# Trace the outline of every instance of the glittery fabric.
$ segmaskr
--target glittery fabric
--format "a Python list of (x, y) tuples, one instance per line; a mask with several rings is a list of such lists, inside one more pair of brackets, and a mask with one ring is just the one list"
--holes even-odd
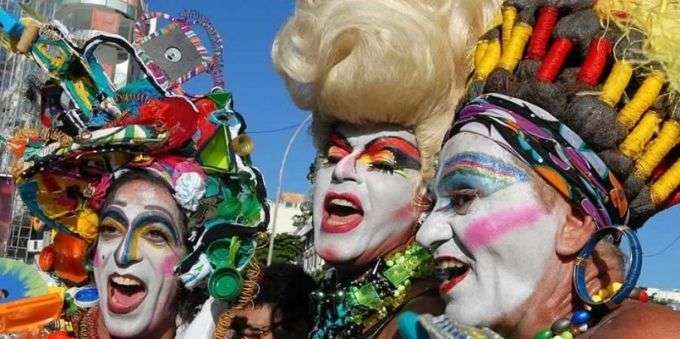
[(576, 133), (553, 117), (543, 109), (519, 99), (497, 94), (489, 94), (477, 98), (470, 102), (457, 113), (454, 125), (448, 135), (453, 135), (465, 129), (466, 125), (473, 123), (481, 124), (492, 130), (496, 130), (503, 140), (485, 135), (520, 158), (566, 198), (593, 218), (598, 227), (626, 224), (629, 215), (628, 204), (622, 187), (618, 180), (601, 159), (585, 143)]
[(419, 317), (419, 323), (428, 333), (431, 339), (493, 339), (502, 338), (502, 337), (488, 328), (479, 328), (463, 325), (450, 320), (445, 315), (435, 316), (429, 314), (425, 314)]

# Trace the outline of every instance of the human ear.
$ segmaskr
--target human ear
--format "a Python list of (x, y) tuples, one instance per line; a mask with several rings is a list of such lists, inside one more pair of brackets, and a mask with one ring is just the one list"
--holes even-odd
[(563, 256), (573, 256), (579, 252), (590, 238), (596, 227), (592, 217), (588, 216), (584, 216), (580, 217), (571, 213), (568, 214), (564, 223), (557, 233), (556, 245), (555, 248), (558, 255)]

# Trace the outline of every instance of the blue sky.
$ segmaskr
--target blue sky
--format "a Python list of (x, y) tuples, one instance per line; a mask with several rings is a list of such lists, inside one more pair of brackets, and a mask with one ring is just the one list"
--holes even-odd
[[(293, 125), (302, 121), (306, 115), (291, 102), (281, 80), (273, 70), (270, 59), (271, 43), (277, 31), (292, 11), (294, 0), (272, 0), (265, 1), (245, 0), (196, 0), (190, 1), (168, 0), (151, 0), (151, 9), (176, 14), (185, 9), (195, 9), (208, 17), (217, 27), (225, 41), (225, 52), (224, 57), (226, 88), (234, 93), (236, 109), (244, 115), (255, 143), (254, 162), (262, 171), (267, 182), (270, 199), (275, 194), (278, 172), (285, 146), (294, 130), (290, 129), (273, 133), (252, 133), (259, 131), (266, 131)], [(675, 208), (655, 216), (638, 233), (646, 256), (655, 254), (667, 248), (662, 254), (643, 258), (643, 269), (639, 285), (663, 288), (680, 288), (680, 240), (668, 247), (680, 234), (680, 205)], [(305, 179), (314, 151), (309, 133), (301, 133), (291, 151), (284, 178), (284, 191), (307, 192), (309, 186)], [(204, 85), (203, 81), (197, 79), (193, 85)]]

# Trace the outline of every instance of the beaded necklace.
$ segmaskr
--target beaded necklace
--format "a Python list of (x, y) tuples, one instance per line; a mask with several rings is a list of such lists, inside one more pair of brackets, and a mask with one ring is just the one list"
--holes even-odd
[[(537, 332), (534, 337), (536, 339), (548, 339), (552, 338), (563, 339), (571, 339), (575, 336), (586, 332), (593, 323), (593, 314), (595, 310), (590, 305), (586, 305), (583, 309), (576, 310), (569, 318), (561, 318), (555, 321), (549, 329), (544, 329)], [(615, 294), (621, 288), (622, 284), (617, 282), (612, 282), (606, 289), (602, 289), (591, 298), (597, 301), (605, 300)], [(647, 302), (649, 297), (645, 290), (640, 288), (636, 287), (631, 292), (628, 298), (634, 299), (643, 302)]]
[(412, 241), (404, 250), (396, 252), (378, 260), (373, 269), (366, 274), (348, 283), (340, 284), (334, 283), (334, 277), (330, 275), (324, 278), (321, 290), (313, 292), (312, 296), (317, 302), (317, 312), (316, 325), (310, 337), (315, 339), (338, 338), (354, 338), (386, 319), (388, 315), (401, 307), (405, 302), (407, 291), (413, 279), (425, 276), (433, 272), (432, 256), (426, 249)]

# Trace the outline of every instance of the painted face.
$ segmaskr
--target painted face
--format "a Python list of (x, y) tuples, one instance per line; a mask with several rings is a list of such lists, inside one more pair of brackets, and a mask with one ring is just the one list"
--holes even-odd
[(418, 212), (414, 205), (414, 199), (420, 179), (420, 156), (415, 144), (415, 136), (406, 130), (383, 127), (370, 129), (341, 125), (331, 136), (317, 167), (314, 195), (314, 207), (315, 247), (321, 257), (332, 264), (366, 265), (406, 241), (411, 236)]
[(515, 156), (495, 142), (479, 135), (489, 135), (489, 130), (471, 123), (466, 127), (472, 129), (474, 133), (464, 131), (452, 137), (442, 149), (437, 175), (432, 187), (436, 200), (433, 210), (419, 230), (417, 236), (417, 241), (431, 249), (437, 263), (437, 275), (441, 278), (440, 293), (447, 303), (446, 312), (451, 319), (472, 325), (492, 326), (502, 320), (504, 315), (519, 311), (518, 307), (532, 294), (543, 274), (550, 254), (554, 249), (556, 231), (564, 222), (570, 206), (562, 199), (556, 199), (555, 206), (545, 201), (541, 194), (544, 183), (540, 179), (520, 165)]
[(168, 189), (148, 180), (136, 179), (122, 185), (115, 191), (110, 203), (101, 210), (100, 217), (99, 235), (94, 260), (94, 274), (100, 297), (100, 306), (105, 325), (113, 337), (132, 337), (159, 330), (159, 326), (172, 325), (174, 320), (174, 313), (167, 311), (173, 309), (179, 282), (173, 272), (174, 267), (186, 250), (182, 242), (183, 225), (181, 221), (181, 212)]

